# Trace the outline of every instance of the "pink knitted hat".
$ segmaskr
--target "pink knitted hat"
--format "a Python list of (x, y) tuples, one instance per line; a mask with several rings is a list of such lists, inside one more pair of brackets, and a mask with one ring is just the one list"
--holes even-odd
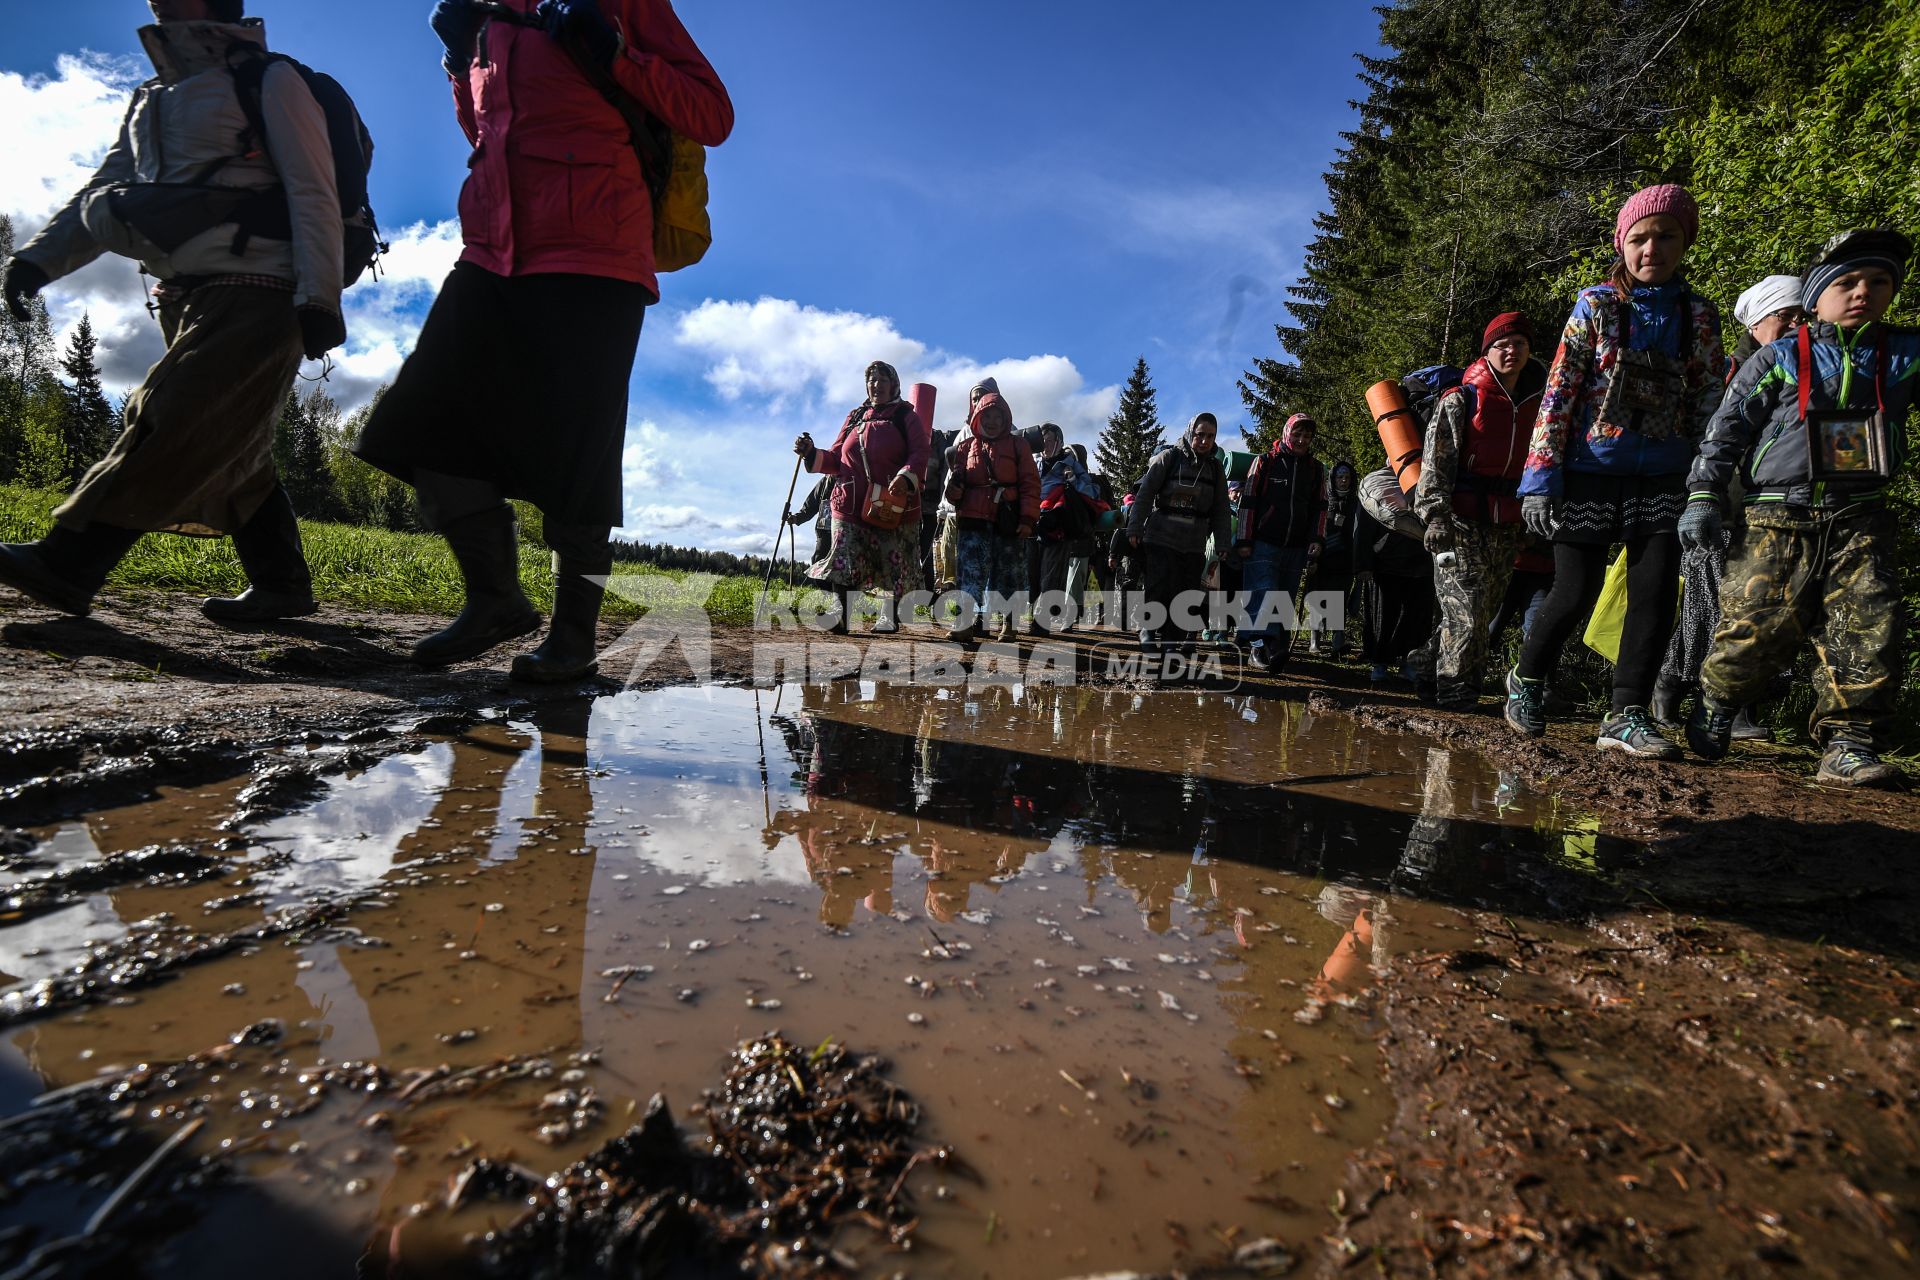
[(1698, 205), (1689, 192), (1679, 184), (1661, 184), (1641, 189), (1625, 202), (1616, 217), (1615, 250), (1624, 257), (1624, 240), (1629, 229), (1640, 220), (1660, 214), (1669, 214), (1679, 221), (1685, 238), (1685, 246), (1690, 248), (1697, 237), (1699, 220)]

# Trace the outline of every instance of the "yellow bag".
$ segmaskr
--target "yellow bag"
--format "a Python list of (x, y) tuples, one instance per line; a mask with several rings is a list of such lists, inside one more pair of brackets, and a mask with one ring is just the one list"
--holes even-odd
[(705, 169), (706, 147), (674, 132), (670, 139), (669, 177), (656, 207), (653, 240), (656, 272), (677, 271), (701, 261), (712, 243), (712, 230), (708, 210), (709, 188)]
[[(1595, 604), (1583, 637), (1584, 643), (1611, 663), (1617, 664), (1628, 600), (1626, 551), (1623, 547), (1608, 569), (1600, 594)], [(1676, 594), (1683, 590), (1684, 579), (1676, 579)]]
[(942, 516), (933, 549), (934, 573), (938, 585), (957, 582), (958, 568), (957, 552), (958, 518), (954, 513), (947, 513)]

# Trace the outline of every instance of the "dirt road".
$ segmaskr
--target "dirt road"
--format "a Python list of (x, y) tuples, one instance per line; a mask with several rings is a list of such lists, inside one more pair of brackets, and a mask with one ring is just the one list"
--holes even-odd
[[(1920, 804), (1911, 794), (1847, 794), (1814, 787), (1806, 752), (1748, 749), (1723, 766), (1603, 761), (1590, 748), (1585, 724), (1562, 724), (1543, 742), (1518, 741), (1492, 717), (1440, 713), (1366, 690), (1359, 669), (1300, 659), (1281, 681), (1248, 684), (1253, 697), (1304, 704), (1317, 733), (1413, 734), (1442, 750), (1473, 754), (1596, 821), (1579, 876), (1461, 870), (1421, 883), (1421, 893), (1471, 912), (1478, 934), (1462, 945), (1401, 950), (1372, 981), (1389, 1115), (1384, 1132), (1353, 1153), (1320, 1231), (1290, 1242), (1303, 1267), (1328, 1275), (1363, 1266), (1388, 1275), (1912, 1275), (1920, 1242), (1920, 894)], [(509, 685), (499, 664), (423, 675), (397, 661), (406, 645), (442, 621), (338, 611), (264, 632), (229, 632), (206, 623), (185, 597), (111, 597), (89, 622), (16, 610), (0, 630), (0, 857), (19, 855), (32, 829), (176, 788), (251, 778), (263, 813), (291, 803), (314, 779), (283, 780), (286, 748), (323, 742), (358, 747), (358, 765), (416, 744), (423, 732), (575, 694)], [(721, 631), (713, 642), (714, 679), (738, 683), (753, 674), (752, 633)], [(688, 673), (664, 663), (643, 684), (672, 684)], [(1553, 927), (1514, 926), (1518, 914)]]

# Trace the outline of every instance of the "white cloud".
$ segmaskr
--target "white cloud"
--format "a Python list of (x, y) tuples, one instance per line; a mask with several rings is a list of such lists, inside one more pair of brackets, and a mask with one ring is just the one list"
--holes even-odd
[(934, 425), (939, 429), (963, 429), (968, 390), (983, 377), (995, 377), (1021, 425), (1053, 420), (1066, 428), (1068, 438), (1090, 444), (1117, 403), (1118, 387), (1086, 388), (1083, 376), (1067, 357), (1048, 354), (985, 361), (936, 349), (900, 333), (890, 318), (849, 311), (828, 311), (788, 299), (764, 297), (752, 302), (707, 300), (678, 319), (672, 341), (706, 360), (705, 378), (723, 400), (733, 405), (755, 400), (773, 416), (795, 418), (795, 426), (820, 433), (822, 421), (834, 422), (862, 398), (864, 368), (876, 358), (894, 365), (906, 383), (927, 382), (938, 388)]
[(130, 91), (141, 81), (139, 70), (131, 60), (90, 53), (60, 56), (54, 78), (0, 71), (0, 117), (7, 125), (0, 133), (0, 210), (11, 214), (20, 229), (43, 226), (98, 166), (118, 130)]

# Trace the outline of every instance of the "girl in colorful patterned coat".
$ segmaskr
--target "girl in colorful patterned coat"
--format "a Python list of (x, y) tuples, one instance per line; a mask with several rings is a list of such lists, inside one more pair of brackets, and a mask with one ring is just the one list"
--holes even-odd
[(1686, 472), (1721, 394), (1724, 363), (1718, 310), (1679, 276), (1680, 264), (1698, 233), (1698, 208), (1686, 189), (1669, 184), (1645, 188), (1626, 201), (1616, 219), (1615, 247), (1621, 256), (1609, 282), (1582, 291), (1563, 331), (1544, 393), (1519, 490), (1525, 526), (1554, 545), (1555, 583), (1508, 679), (1507, 721), (1532, 737), (1545, 734), (1545, 685), (1565, 644), (1600, 595), (1611, 546), (1623, 542), (1627, 559), (1627, 610), (1614, 678), (1611, 713), (1600, 728), (1598, 747), (1643, 757), (1674, 759), (1681, 750), (1659, 732), (1646, 708), (1674, 620), (1679, 551), (1675, 528), (1686, 499)]

